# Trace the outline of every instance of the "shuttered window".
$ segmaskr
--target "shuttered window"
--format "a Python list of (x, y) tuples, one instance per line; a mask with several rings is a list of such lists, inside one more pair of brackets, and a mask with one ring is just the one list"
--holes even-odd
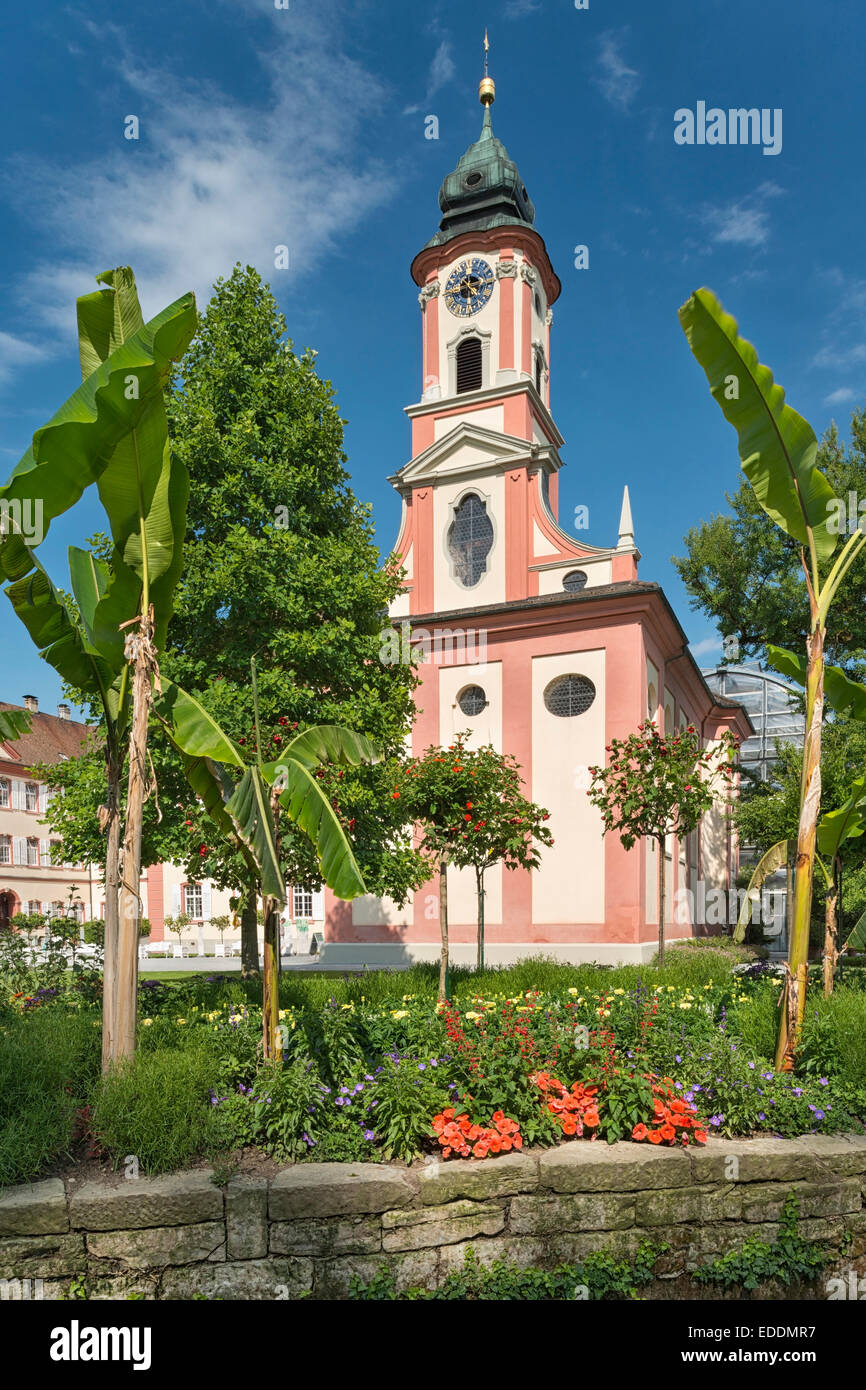
[(456, 390), (458, 394), (469, 392), (481, 389), (483, 383), (482, 358), (482, 346), (481, 341), (478, 337), (473, 336), (463, 339), (457, 349), (457, 373)]

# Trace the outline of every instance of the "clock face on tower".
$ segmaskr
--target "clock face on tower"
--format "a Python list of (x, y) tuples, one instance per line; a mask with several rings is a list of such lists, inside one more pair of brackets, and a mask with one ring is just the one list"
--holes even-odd
[(494, 274), (489, 264), (481, 258), (470, 258), (457, 265), (449, 277), (445, 289), (445, 302), (450, 312), (459, 317), (467, 317), (475, 314), (488, 302), (493, 292), (494, 284)]

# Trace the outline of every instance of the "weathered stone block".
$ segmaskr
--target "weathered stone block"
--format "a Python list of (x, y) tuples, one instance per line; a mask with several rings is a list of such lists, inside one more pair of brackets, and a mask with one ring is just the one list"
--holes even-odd
[(539, 1160), (539, 1178), (541, 1187), (559, 1192), (640, 1191), (650, 1188), (682, 1188), (691, 1182), (691, 1172), (688, 1155), (682, 1151), (639, 1144), (610, 1146), (597, 1142), (573, 1142), (544, 1153)]
[(459, 1198), (492, 1198), (536, 1190), (538, 1183), (537, 1159), (528, 1155), (510, 1153), (493, 1158), (474, 1160), (434, 1160), (418, 1172), (421, 1202), (426, 1205), (440, 1205)]
[(17, 1235), (66, 1232), (70, 1229), (63, 1181), (55, 1178), (12, 1188), (0, 1195), (0, 1235)]
[(602, 1231), (626, 1228), (634, 1224), (635, 1201), (634, 1196), (608, 1192), (571, 1195), (516, 1197), (511, 1203), (509, 1224), (513, 1234), (545, 1235), (563, 1232)]
[(223, 1194), (210, 1180), (210, 1173), (197, 1171), (153, 1178), (141, 1178), (110, 1187), (97, 1183), (88, 1184), (70, 1196), (70, 1217), (73, 1228), (94, 1231), (106, 1231), (199, 1223), (223, 1218)]
[(222, 1221), (189, 1225), (144, 1228), (88, 1234), (87, 1249), (90, 1259), (116, 1261), (126, 1267), (146, 1269), (205, 1261), (225, 1261), (225, 1229)]
[(853, 1177), (831, 1183), (817, 1184), (798, 1183), (788, 1184), (756, 1184), (743, 1190), (742, 1219), (748, 1222), (763, 1222), (780, 1220), (787, 1195), (793, 1192), (799, 1202), (799, 1218), (836, 1216), (860, 1211), (862, 1207), (859, 1178)]
[(237, 1175), (228, 1182), (225, 1195), (226, 1228), (227, 1238), (226, 1259), (231, 1260), (256, 1259), (264, 1258), (268, 1252), (268, 1225), (267, 1221), (268, 1189), (267, 1179)]
[(733, 1183), (815, 1181), (826, 1175), (814, 1150), (802, 1140), (782, 1140), (769, 1137), (750, 1139), (712, 1139), (706, 1147), (690, 1149), (693, 1182), (700, 1184), (728, 1182)]
[(88, 1299), (99, 1301), (127, 1301), (133, 1294), (151, 1302), (159, 1297), (159, 1274), (136, 1271), (105, 1277), (88, 1278), (87, 1285)]
[(440, 1252), (439, 1279), (441, 1284), (449, 1273), (463, 1271), (467, 1250), (471, 1247), (473, 1254), (481, 1264), (488, 1266), (498, 1260), (505, 1260), (523, 1267), (538, 1265), (542, 1267), (559, 1261), (550, 1258), (548, 1243), (544, 1240), (536, 1237), (507, 1235), (493, 1239), (478, 1239), (446, 1247)]
[(381, 1224), (378, 1215), (365, 1217), (284, 1222), (273, 1222), (270, 1227), (270, 1253), (315, 1256), (324, 1258), (341, 1254), (361, 1254), (381, 1251)]
[(383, 1233), (382, 1244), (385, 1251), (411, 1250), (448, 1245), (480, 1235), (491, 1236), (504, 1229), (505, 1221), (505, 1207), (493, 1202), (479, 1203), (468, 1201), (458, 1201), (444, 1205), (414, 1209), (399, 1213), (387, 1213), (383, 1221)]
[(347, 1214), (379, 1213), (390, 1208), (408, 1205), (413, 1200), (414, 1192), (402, 1169), (394, 1167), (365, 1164), (320, 1163), (316, 1164), (302, 1164), (283, 1170), (269, 1185), (269, 1214), (272, 1221), (318, 1218)]
[(314, 1298), (340, 1301), (349, 1297), (352, 1278), (357, 1277), (367, 1283), (384, 1267), (393, 1273), (398, 1293), (412, 1287), (432, 1288), (436, 1287), (439, 1253), (430, 1249), (402, 1254), (350, 1257), (315, 1263)]
[(198, 1293), (209, 1299), (290, 1301), (296, 1299), (311, 1288), (313, 1277), (313, 1263), (306, 1259), (268, 1259), (262, 1260), (205, 1264), (167, 1270), (162, 1278), (160, 1298), (171, 1300), (188, 1300)]
[(792, 1142), (805, 1147), (822, 1166), (841, 1176), (849, 1176), (866, 1172), (866, 1136), (854, 1135), (809, 1135)]
[(10, 1279), (21, 1278), (37, 1278), (46, 1279), (52, 1276), (80, 1273), (85, 1267), (85, 1252), (83, 1236), (76, 1234), (47, 1234), (40, 1236), (13, 1237), (0, 1240), (0, 1278)]

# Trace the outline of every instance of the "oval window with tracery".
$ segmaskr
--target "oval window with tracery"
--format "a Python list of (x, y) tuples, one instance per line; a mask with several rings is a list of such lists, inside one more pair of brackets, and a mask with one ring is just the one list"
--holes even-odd
[(463, 498), (454, 511), (453, 520), (448, 533), (448, 548), (453, 564), (455, 577), (467, 588), (476, 585), (486, 570), (488, 556), (493, 544), (493, 527), (482, 499), (473, 493)]
[(596, 694), (595, 686), (589, 678), (576, 674), (569, 674), (557, 678), (549, 683), (544, 692), (544, 703), (549, 712), (558, 717), (575, 717), (585, 712), (593, 704)]

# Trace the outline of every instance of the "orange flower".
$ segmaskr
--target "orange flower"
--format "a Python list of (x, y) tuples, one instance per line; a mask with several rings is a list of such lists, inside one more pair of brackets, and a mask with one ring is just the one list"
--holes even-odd
[(632, 1140), (641, 1141), (647, 1138), (648, 1132), (646, 1125), (640, 1123), (633, 1128), (632, 1135)]
[(699, 1128), (695, 1128), (694, 1133), (695, 1140), (699, 1143), (706, 1143), (708, 1139), (707, 1131)]
[(672, 1142), (676, 1137), (676, 1133), (674, 1127), (669, 1123), (667, 1123), (661, 1127), (661, 1137), (667, 1142)]
[(659, 1130), (649, 1130), (647, 1136), (651, 1143), (658, 1144), (662, 1142), (662, 1137)]

